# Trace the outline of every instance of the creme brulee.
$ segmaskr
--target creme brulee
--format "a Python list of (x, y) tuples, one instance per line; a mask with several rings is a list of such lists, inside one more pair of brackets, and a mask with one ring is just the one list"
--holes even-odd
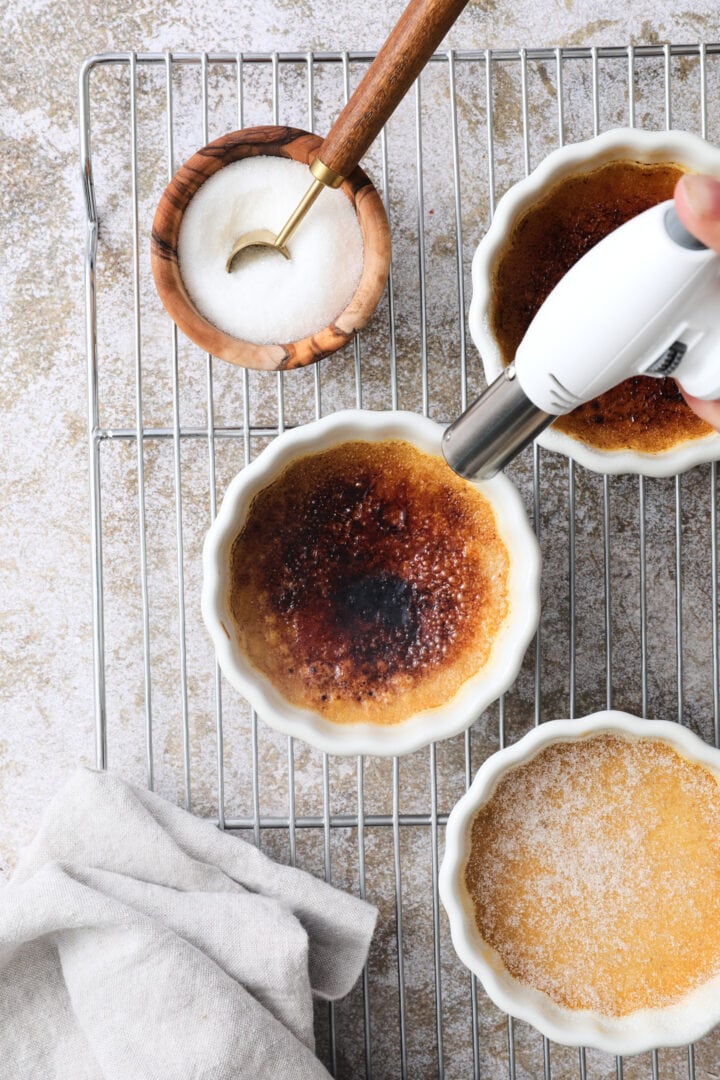
[(465, 681), (484, 668), (508, 609), (509, 553), (498, 532), (492, 505), (475, 487), (452, 472), (441, 457), (428, 454), (401, 440), (390, 439), (379, 442), (354, 441), (299, 458), (256, 496), (230, 554), (230, 607), (240, 649), (290, 703), (316, 712), (336, 723), (397, 724), (418, 712), (451, 702)]
[[(680, 165), (665, 163), (645, 164), (628, 160), (616, 161), (561, 179), (517, 220), (493, 271), (490, 325), (505, 365), (510, 363), (532, 319), (551, 290), (568, 270), (594, 245), (633, 216), (672, 196), (676, 183), (685, 170)], [(674, 380), (634, 376), (555, 421), (554, 427), (600, 450), (630, 450), (659, 453), (688, 440), (705, 437), (713, 430), (686, 406)]]
[(659, 739), (626, 737), (608, 733), (549, 745), (528, 762), (506, 773), (473, 820), (465, 880), (480, 937), (496, 951), (510, 974), (569, 1009), (593, 1011), (620, 1018), (637, 1010), (668, 1007), (720, 974), (720, 786), (715, 772), (687, 759)]

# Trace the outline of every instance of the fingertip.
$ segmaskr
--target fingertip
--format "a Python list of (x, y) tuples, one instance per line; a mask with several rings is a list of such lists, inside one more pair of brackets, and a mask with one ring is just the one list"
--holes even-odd
[(693, 411), (701, 418), (717, 430), (720, 431), (720, 401), (707, 401), (693, 396), (686, 392), (680, 384), (678, 384), (681, 393), (686, 402)]
[(674, 197), (677, 212), (682, 224), (705, 244), (715, 250), (720, 252), (720, 182), (711, 177), (685, 173), (679, 180), (675, 188)]

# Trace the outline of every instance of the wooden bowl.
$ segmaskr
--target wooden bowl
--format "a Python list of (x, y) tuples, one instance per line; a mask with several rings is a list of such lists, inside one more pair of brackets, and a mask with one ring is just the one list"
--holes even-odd
[[(212, 355), (244, 367), (266, 370), (288, 369), (313, 363), (344, 346), (356, 331), (365, 325), (374, 311), (384, 290), (390, 267), (390, 230), (383, 203), (367, 175), (358, 166), (341, 186), (353, 205), (361, 228), (364, 249), (362, 274), (356, 291), (349, 303), (332, 324), (309, 337), (288, 343), (254, 344), (229, 335), (210, 323), (198, 310), (187, 292), (179, 269), (177, 246), (182, 216), (191, 198), (206, 180), (226, 165), (245, 157), (276, 156), (289, 158), (310, 165), (323, 141), (320, 137), (295, 128), (262, 126), (229, 133), (207, 145), (192, 156), (177, 172), (163, 193), (154, 218), (151, 243), (151, 264), (157, 290), (166, 309), (180, 329), (194, 342)], [(308, 170), (308, 187), (313, 180)]]

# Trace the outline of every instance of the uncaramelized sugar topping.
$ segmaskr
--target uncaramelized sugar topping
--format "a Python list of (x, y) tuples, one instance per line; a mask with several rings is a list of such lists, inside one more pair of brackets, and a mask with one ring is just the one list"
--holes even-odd
[(480, 936), (497, 951), (509, 973), (570, 1009), (590, 1009), (611, 1017), (672, 1004), (720, 973), (720, 788), (716, 776), (704, 766), (688, 761), (660, 740), (607, 735), (550, 745), (529, 762), (506, 774), (473, 822), (465, 879)]
[(507, 612), (508, 551), (498, 533), (491, 505), (473, 486), (455, 475), (441, 458), (426, 454), (398, 439), (377, 443), (354, 441), (295, 461), (279, 478), (258, 494), (231, 552), (231, 608), (240, 647), (291, 703), (317, 711), (336, 722), (398, 723), (417, 711), (451, 701), (463, 683), (487, 663), (492, 645)]
[[(612, 162), (588, 173), (563, 179), (519, 220), (500, 258), (493, 278), (493, 296), (490, 316), (491, 326), (505, 364), (510, 363), (535, 313), (563, 275), (593, 246), (628, 219), (671, 196), (683, 169), (678, 165)], [(554, 422), (555, 427), (587, 443), (604, 450), (630, 449), (658, 453), (687, 440), (706, 436), (712, 429), (687, 407), (673, 380), (633, 377)]]

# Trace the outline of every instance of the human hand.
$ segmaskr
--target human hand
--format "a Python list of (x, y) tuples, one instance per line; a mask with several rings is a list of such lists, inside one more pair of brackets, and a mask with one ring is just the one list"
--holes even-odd
[[(720, 254), (720, 181), (709, 176), (686, 174), (679, 181), (674, 191), (675, 204), (678, 215), (684, 226), (706, 245)], [(720, 431), (720, 401), (706, 401), (689, 395), (679, 386), (684, 398), (693, 411), (708, 423)]]

